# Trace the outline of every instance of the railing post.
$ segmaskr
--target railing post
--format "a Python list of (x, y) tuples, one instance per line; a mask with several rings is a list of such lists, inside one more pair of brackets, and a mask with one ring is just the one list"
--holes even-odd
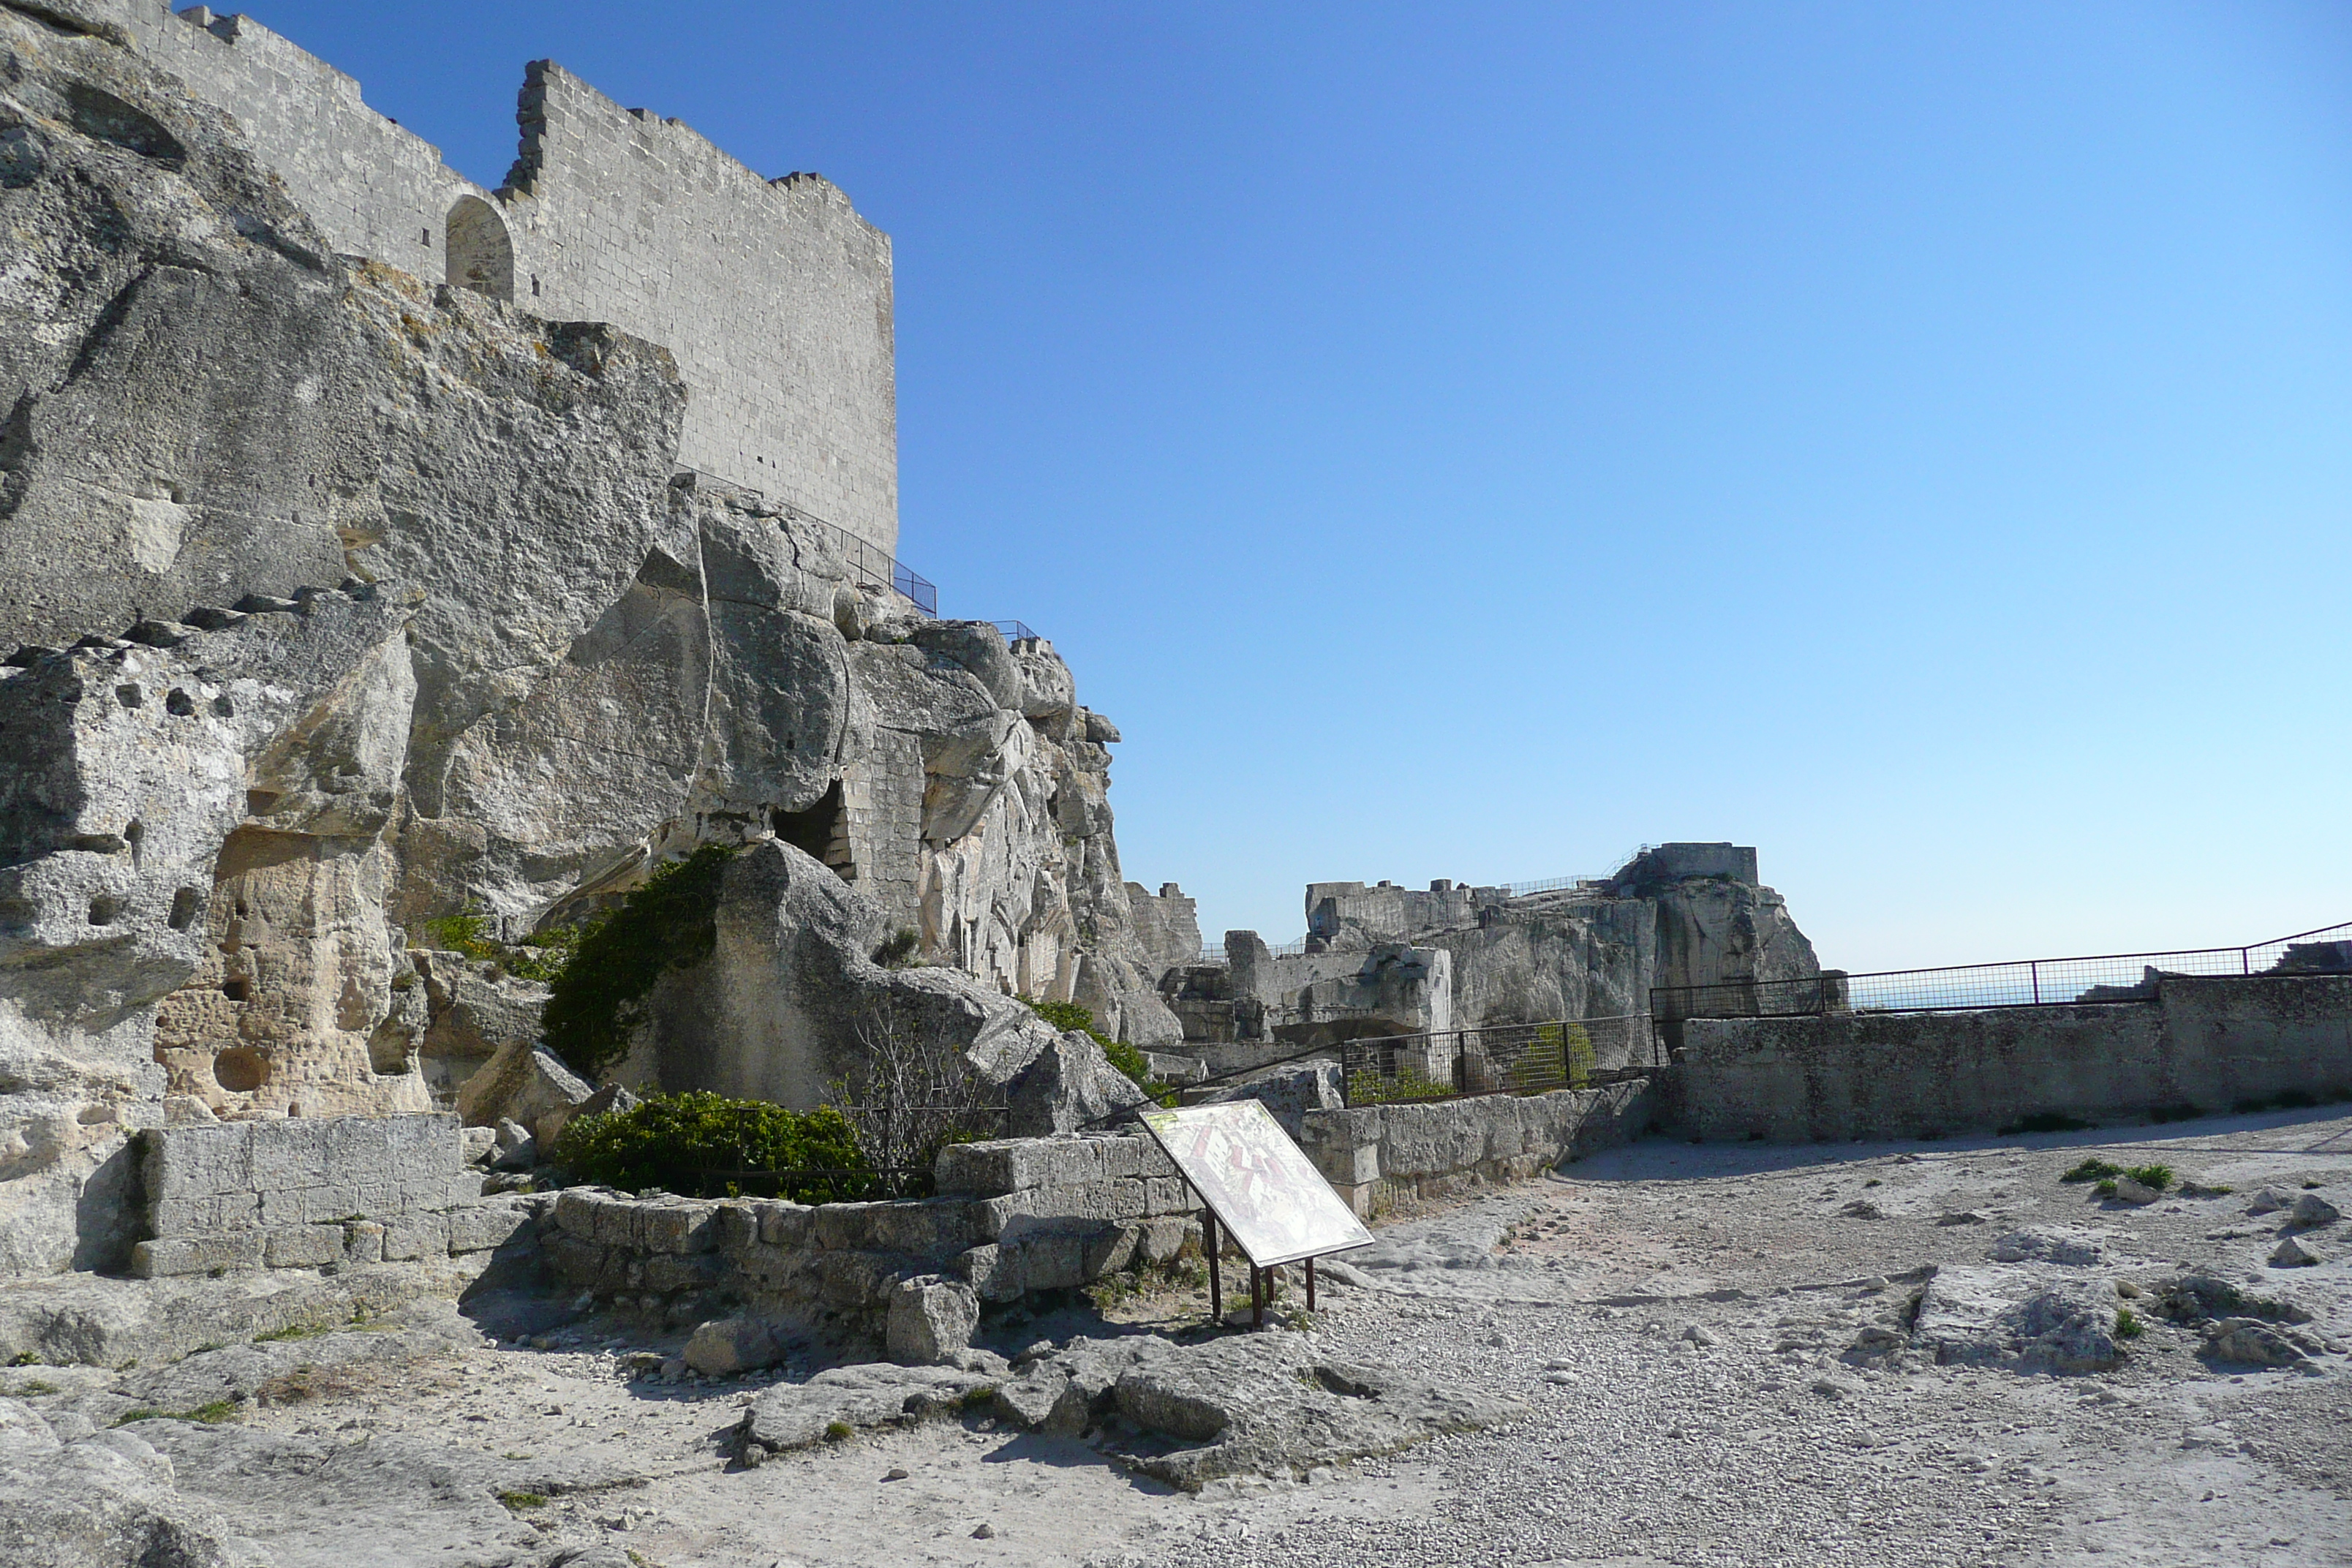
[(2032, 981), (2032, 991), (2033, 1005), (2040, 1005), (2038, 977), (2038, 961), (2029, 963)]

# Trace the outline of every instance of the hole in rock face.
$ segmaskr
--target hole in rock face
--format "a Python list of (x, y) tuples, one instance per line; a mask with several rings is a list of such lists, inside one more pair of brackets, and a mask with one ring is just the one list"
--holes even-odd
[(258, 1089), (268, 1079), (268, 1062), (259, 1052), (250, 1047), (239, 1047), (222, 1051), (215, 1056), (213, 1065), (215, 1079), (222, 1089), (230, 1092), (247, 1093)]
[(140, 155), (175, 166), (184, 160), (184, 149), (160, 122), (128, 103), (87, 83), (74, 82), (64, 87), (73, 125), (85, 135), (121, 146)]
[(223, 982), (221, 989), (225, 997), (233, 1002), (242, 1002), (247, 999), (249, 993), (249, 982), (243, 977), (231, 977)]
[(211, 704), (212, 710), (215, 716), (225, 719), (232, 718), (236, 715), (233, 705), (226, 695), (215, 697)]
[(168, 712), (175, 716), (192, 716), (195, 710), (194, 700), (184, 689), (173, 687), (168, 694), (165, 706)]
[(855, 868), (851, 866), (842, 784), (837, 779), (816, 803), (801, 811), (772, 810), (771, 826), (777, 837), (831, 867), (846, 880), (855, 879)]
[(203, 908), (203, 897), (195, 888), (182, 888), (174, 893), (168, 921), (172, 930), (180, 931), (187, 930)]
[(107, 926), (112, 924), (123, 912), (127, 902), (117, 895), (102, 894), (91, 899), (88, 911), (88, 923), (93, 926)]
[(125, 684), (117, 688), (115, 694), (120, 703), (127, 709), (137, 709), (142, 705), (143, 694), (140, 687), (135, 684)]

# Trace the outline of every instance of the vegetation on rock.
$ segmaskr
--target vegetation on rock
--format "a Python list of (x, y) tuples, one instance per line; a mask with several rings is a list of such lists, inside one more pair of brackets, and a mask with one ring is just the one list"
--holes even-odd
[(720, 875), (733, 849), (707, 844), (684, 860), (664, 866), (635, 889), (608, 918), (581, 930), (568, 961), (551, 980), (551, 994), (541, 1018), (545, 1046), (576, 1072), (593, 1080), (627, 1053), (636, 1006), (669, 968), (690, 966), (709, 955), (715, 944), (715, 918)]

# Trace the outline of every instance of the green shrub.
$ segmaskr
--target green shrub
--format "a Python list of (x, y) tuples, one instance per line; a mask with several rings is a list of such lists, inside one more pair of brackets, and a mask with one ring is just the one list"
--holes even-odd
[(2125, 1173), (2123, 1167), (2095, 1158), (2087, 1158), (2067, 1172), (2060, 1178), (2063, 1183), (2075, 1184), (2098, 1181)]
[(2170, 1167), (2158, 1163), (2126, 1169), (2123, 1174), (2147, 1187), (2158, 1192), (2166, 1191), (2174, 1182), (2175, 1173)]
[(2113, 1178), (2097, 1181), (2093, 1189), (2096, 1195), (2112, 1198), (2117, 1196), (2119, 1190), (2116, 1183)]
[(563, 972), (584, 932), (577, 926), (562, 927), (527, 936), (520, 944), (509, 945), (489, 936), (490, 920), (470, 907), (464, 912), (425, 922), (423, 929), (432, 947), (498, 963), (504, 972), (526, 979), (551, 984)]
[(715, 915), (720, 876), (733, 850), (710, 844), (683, 860), (664, 866), (631, 893), (610, 917), (579, 933), (570, 957), (554, 978), (541, 1021), (545, 1045), (572, 1069), (593, 1081), (628, 1049), (634, 1009), (669, 968), (693, 965), (709, 955), (715, 945)]
[(547, 1505), (549, 1499), (543, 1494), (523, 1490), (503, 1489), (497, 1493), (499, 1500), (511, 1511), (519, 1512), (541, 1508)]
[[(656, 1097), (627, 1110), (574, 1119), (559, 1136), (551, 1156), (577, 1178), (630, 1191), (656, 1188), (687, 1196), (727, 1196), (733, 1173), (782, 1171), (863, 1172), (870, 1167), (846, 1120), (830, 1106), (799, 1112), (763, 1101), (733, 1100), (700, 1091)], [(803, 1203), (845, 1201), (880, 1195), (878, 1180), (852, 1173), (787, 1178), (780, 1185), (780, 1195)]]
[(1346, 1100), (1350, 1107), (1452, 1097), (1458, 1091), (1450, 1084), (1439, 1082), (1411, 1068), (1402, 1068), (1391, 1077), (1369, 1069), (1360, 1069), (1348, 1076)]
[(2144, 1331), (2144, 1326), (2129, 1307), (2119, 1307), (2116, 1311), (2114, 1327), (2114, 1337), (2119, 1341), (2128, 1341), (2141, 1336)]
[(895, 931), (879, 944), (872, 955), (873, 962), (887, 969), (897, 969), (913, 966), (919, 962), (916, 956), (920, 945), (920, 934), (914, 928), (901, 928)]

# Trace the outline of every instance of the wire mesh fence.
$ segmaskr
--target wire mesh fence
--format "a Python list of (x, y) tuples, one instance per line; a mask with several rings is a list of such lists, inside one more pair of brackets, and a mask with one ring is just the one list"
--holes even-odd
[(1349, 1106), (1497, 1094), (1529, 1094), (1594, 1086), (1648, 1072), (1654, 1068), (1655, 1048), (1648, 1016), (1634, 1016), (1494, 1026), (1410, 1035), (1361, 1037), (1332, 1049), (1341, 1059), (1343, 1097)]
[(2082, 956), (1853, 974), (1832, 971), (1813, 977), (1778, 981), (1740, 981), (1651, 990), (1652, 1016), (1661, 1019), (1811, 1016), (1829, 1013), (1941, 1011), (2123, 1002), (2153, 998), (2159, 976), (2222, 977), (2304, 973), (2352, 973), (2352, 922), (2238, 947)]

